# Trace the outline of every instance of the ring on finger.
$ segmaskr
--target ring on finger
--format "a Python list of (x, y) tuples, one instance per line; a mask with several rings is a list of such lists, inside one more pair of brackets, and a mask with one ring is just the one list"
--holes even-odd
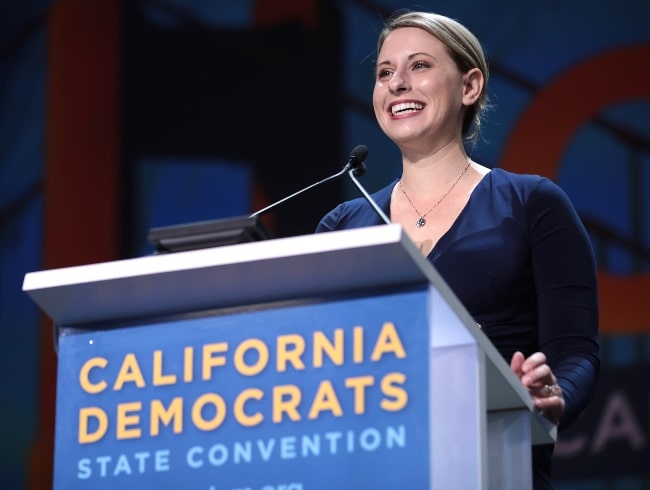
[(551, 385), (545, 384), (540, 390), (540, 395), (544, 397), (556, 396), (560, 396), (561, 391), (560, 387), (556, 384)]

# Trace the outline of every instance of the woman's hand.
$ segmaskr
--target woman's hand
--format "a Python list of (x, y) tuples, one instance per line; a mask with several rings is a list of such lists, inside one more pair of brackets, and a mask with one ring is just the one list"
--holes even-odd
[(546, 356), (540, 352), (536, 352), (527, 358), (520, 352), (516, 352), (513, 356), (510, 365), (511, 368), (532, 396), (535, 408), (541, 412), (545, 417), (557, 425), (565, 406), (561, 388), (557, 385), (557, 380), (548, 364), (546, 364)]

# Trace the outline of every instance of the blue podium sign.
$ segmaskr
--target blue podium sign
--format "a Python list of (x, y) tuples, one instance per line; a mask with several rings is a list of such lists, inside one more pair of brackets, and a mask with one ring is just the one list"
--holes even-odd
[(54, 487), (58, 489), (109, 489), (175, 488), (213, 490), (297, 490), (429, 488), (431, 461), (431, 384), (429, 290), (426, 286), (418, 290), (207, 316), (193, 316), (150, 324), (100, 330), (69, 329), (60, 339), (59, 346)]

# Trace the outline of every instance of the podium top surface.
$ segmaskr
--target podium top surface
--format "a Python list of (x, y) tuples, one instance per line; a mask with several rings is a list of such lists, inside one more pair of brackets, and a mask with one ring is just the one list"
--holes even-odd
[(28, 273), (24, 278), (23, 289), (56, 324), (69, 326), (185, 313), (229, 307), (234, 307), (292, 299), (311, 298), (429, 281), (421, 269), (425, 259), (398, 225), (382, 226), (278, 239), (169, 254), (157, 255)]

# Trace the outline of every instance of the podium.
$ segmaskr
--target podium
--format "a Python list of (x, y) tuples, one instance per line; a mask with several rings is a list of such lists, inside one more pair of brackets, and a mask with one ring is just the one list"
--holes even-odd
[(22, 287), (53, 321), (58, 332), (58, 348), (54, 489), (170, 488), (294, 490), (427, 488), (432, 489), (523, 489), (531, 487), (530, 445), (554, 442), (555, 427), (535, 411), (527, 391), (432, 266), (396, 224), (272, 240), (28, 273)]

